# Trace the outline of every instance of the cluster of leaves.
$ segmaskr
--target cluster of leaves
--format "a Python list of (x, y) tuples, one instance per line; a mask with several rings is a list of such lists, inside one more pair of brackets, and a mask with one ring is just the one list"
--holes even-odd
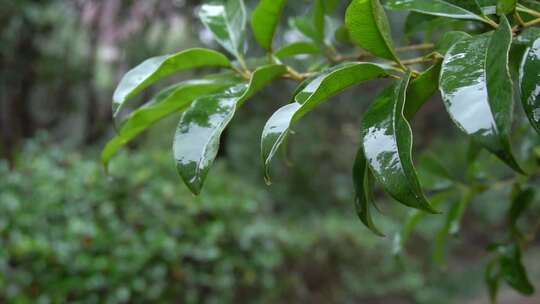
[[(197, 48), (170, 55), (148, 59), (125, 75), (114, 94), (113, 111), (116, 118), (127, 101), (158, 80), (184, 70), (203, 67), (227, 67), (226, 72), (180, 83), (164, 90), (153, 99), (121, 121), (118, 134), (104, 149), (102, 157), (106, 165), (119, 148), (158, 120), (172, 113), (183, 111), (174, 139), (173, 150), (179, 174), (193, 193), (199, 194), (210, 167), (217, 154), (221, 135), (241, 106), (259, 91), (278, 78), (291, 79), (300, 82), (291, 102), (277, 110), (269, 119), (261, 134), (261, 154), (266, 180), (270, 182), (269, 164), (277, 152), (286, 146), (288, 136), (301, 118), (325, 101), (346, 89), (372, 80), (385, 78), (393, 80), (378, 96), (363, 116), (361, 130), (362, 136), (353, 171), (357, 212), (363, 223), (372, 231), (382, 235), (371, 216), (375, 180), (393, 198), (404, 205), (429, 213), (439, 213), (433, 203), (429, 201), (420, 182), (412, 157), (413, 138), (410, 123), (416, 112), (439, 91), (446, 109), (456, 126), (470, 137), (476, 148), (490, 152), (518, 174), (516, 180), (525, 183), (534, 178), (537, 165), (527, 166), (517, 159), (510, 143), (514, 109), (514, 86), (518, 86), (522, 107), (534, 129), (540, 133), (539, 63), (540, 59), (540, 30), (534, 26), (540, 23), (540, 6), (535, 1), (497, 0), (389, 0), (384, 3), (389, 10), (410, 11), (408, 24), (433, 23), (440, 19), (471, 22), (468, 31), (450, 31), (443, 34), (434, 45), (418, 45), (396, 48), (391, 36), (389, 23), (383, 5), (377, 0), (353, 0), (348, 3), (342, 24), (333, 16), (341, 1), (314, 0), (308, 16), (291, 18), (290, 25), (304, 36), (306, 40), (286, 45), (274, 52), (274, 35), (286, 4), (285, 0), (261, 0), (251, 15), (251, 28), (256, 41), (268, 54), (267, 58), (246, 59), (246, 32), (248, 15), (242, 0), (223, 0), (201, 5), (199, 17), (220, 45), (237, 59), (233, 63), (224, 55), (215, 51)], [(532, 286), (525, 286), (525, 280), (508, 279), (508, 269), (522, 273), (518, 268), (504, 265), (521, 265), (519, 247), (512, 240), (498, 251), (498, 267), (490, 267), (491, 278), (506, 278), (510, 285), (527, 294), (532, 293)], [(286, 64), (291, 56), (307, 55), (328, 60), (314, 65), (306, 72), (299, 72), (291, 65)], [(415, 49), (433, 49), (431, 53), (419, 58), (401, 60), (399, 52)], [(360, 47), (361, 51), (348, 56), (339, 52), (335, 43)], [(470, 199), (465, 198), (452, 213), (458, 221)], [(425, 67), (423, 71), (415, 71), (416, 66)]]

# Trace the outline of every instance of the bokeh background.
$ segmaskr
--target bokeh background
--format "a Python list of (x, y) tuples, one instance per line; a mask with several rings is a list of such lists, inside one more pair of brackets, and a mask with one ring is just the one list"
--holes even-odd
[[(176, 174), (170, 147), (178, 115), (170, 117), (139, 138), (112, 161), (110, 173), (106, 175), (99, 161), (100, 148), (115, 134), (111, 118), (111, 96), (117, 82), (126, 71), (146, 58), (196, 46), (219, 48), (195, 16), (200, 0), (0, 0), (0, 303), (171, 303), (488, 303), (482, 272), (487, 260), (486, 245), (501, 238), (505, 230), (504, 214), (509, 206), (510, 187), (503, 185), (475, 199), (465, 216), (460, 235), (449, 238), (435, 249), (437, 232), (444, 224), (444, 216), (430, 216), (420, 222), (400, 256), (395, 255), (394, 235), (399, 232), (410, 211), (377, 192), (382, 215), (375, 215), (387, 237), (381, 239), (364, 228), (354, 214), (351, 169), (358, 143), (360, 115), (384, 84), (371, 83), (343, 93), (304, 118), (290, 142), (290, 166), (280, 159), (273, 164), (273, 185), (267, 187), (262, 178), (259, 156), (259, 135), (267, 118), (290, 99), (295, 83), (282, 80), (260, 93), (242, 108), (223, 137), (220, 155), (201, 196), (193, 197)], [(425, 156), (436, 155), (453, 171), (465, 170), (467, 139), (455, 130), (437, 98), (420, 111), (413, 124), (417, 162), (422, 168)], [(536, 287), (540, 287), (539, 238), (525, 252), (524, 262)], [(509, 174), (498, 162), (483, 153), (476, 169), (488, 178)], [(540, 297), (524, 298), (503, 286), (500, 303), (540, 303)], [(416, 38), (402, 36), (406, 16), (390, 14), (397, 41), (405, 43)], [(287, 16), (304, 15), (310, 1), (289, 1)], [(446, 183), (426, 174), (422, 179), (435, 189)], [(282, 30), (278, 39), (288, 41), (298, 39), (298, 33)], [(540, 203), (533, 203), (530, 217), (538, 219)], [(529, 153), (533, 144), (525, 142), (518, 150), (523, 155)], [(151, 88), (142, 94), (141, 103), (157, 91)], [(196, 75), (187, 73), (174, 80), (187, 79)], [(433, 260), (434, 249), (443, 253)], [(261, 50), (253, 49), (248, 52), (257, 56)], [(257, 1), (245, 1), (251, 9)], [(302, 65), (305, 58), (297, 58), (296, 64)]]

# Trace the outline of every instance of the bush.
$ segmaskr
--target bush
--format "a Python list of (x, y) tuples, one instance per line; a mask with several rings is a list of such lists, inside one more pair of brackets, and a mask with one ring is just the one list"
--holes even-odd
[[(272, 204), (261, 190), (228, 173), (224, 162), (214, 169), (202, 196), (195, 197), (176, 179), (170, 165), (171, 155), (161, 152), (122, 154), (111, 168), (111, 175), (107, 178), (93, 155), (87, 156), (58, 147), (48, 147), (36, 141), (27, 145), (18, 162), (16, 171), (9, 171), (6, 164), (1, 164), (0, 175), (0, 301), (19, 303), (81, 302), (86, 303), (106, 302), (111, 303), (162, 301), (189, 303), (221, 303), (290, 301), (333, 302), (370, 296), (384, 291), (390, 294), (410, 290), (421, 285), (421, 277), (414, 273), (396, 276), (393, 263), (379, 263), (388, 257), (370, 254), (369, 249), (375, 247), (376, 239), (360, 226), (354, 218), (335, 214), (318, 217), (306, 217), (301, 220), (272, 217)], [(380, 279), (387, 279), (391, 284), (372, 289)]]

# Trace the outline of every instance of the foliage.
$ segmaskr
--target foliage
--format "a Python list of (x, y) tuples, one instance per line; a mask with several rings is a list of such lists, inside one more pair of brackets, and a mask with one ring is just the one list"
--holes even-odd
[[(29, 142), (19, 158), (16, 171), (9, 171), (4, 163), (0, 163), (0, 243), (3, 248), (0, 255), (0, 301), (8, 303), (59, 303), (76, 301), (80, 303), (114, 303), (179, 302), (184, 303), (309, 302), (342, 303), (380, 295), (411, 294), (426, 289), (421, 274), (413, 267), (401, 271), (388, 255), (380, 256), (379, 251), (385, 251), (375, 237), (359, 230), (356, 222), (336, 213), (318, 217), (305, 217), (294, 220), (272, 216), (272, 204), (261, 191), (239, 177), (229, 174), (223, 162), (219, 162), (201, 197), (195, 197), (182, 187), (178, 187), (167, 153), (159, 150), (120, 154), (110, 169), (114, 176), (104, 180), (101, 168), (93, 161), (94, 155), (82, 155), (62, 147), (52, 147), (40, 142)], [(380, 280), (386, 280), (388, 284), (378, 286)], [(145, 163), (154, 163), (151, 169)]]
[[(251, 24), (256, 40), (268, 54), (262, 58), (247, 58), (246, 36), (248, 13), (242, 0), (221, 0), (202, 4), (198, 15), (218, 43), (235, 58), (231, 62), (218, 52), (196, 49), (149, 59), (127, 73), (118, 86), (113, 104), (114, 114), (122, 125), (140, 125), (142, 131), (152, 124), (134, 122), (136, 112), (122, 119), (118, 110), (120, 105), (162, 77), (190, 68), (219, 66), (228, 67), (227, 71), (209, 76), (225, 86), (199, 96), (191, 96), (190, 105), (183, 113), (176, 131), (173, 148), (179, 174), (194, 194), (201, 192), (210, 167), (217, 155), (220, 138), (239, 108), (252, 96), (278, 78), (290, 79), (299, 83), (291, 102), (277, 110), (268, 120), (261, 135), (261, 152), (266, 181), (270, 181), (269, 165), (273, 157), (286, 146), (293, 127), (306, 115), (322, 103), (348, 88), (372, 80), (385, 78), (390, 82), (364, 114), (361, 130), (362, 138), (355, 166), (354, 179), (357, 191), (356, 202), (360, 218), (372, 231), (381, 234), (371, 218), (373, 179), (395, 200), (406, 206), (430, 213), (440, 213), (426, 193), (429, 189), (422, 180), (413, 160), (413, 135), (410, 123), (416, 114), (439, 90), (445, 107), (455, 126), (471, 138), (470, 162), (477, 160), (478, 151), (486, 150), (515, 171), (509, 174), (515, 187), (525, 187), (537, 179), (538, 165), (532, 152), (520, 159), (515, 150), (511, 142), (514, 135), (512, 127), (517, 120), (522, 131), (538, 130), (539, 95), (538, 90), (538, 59), (540, 13), (538, 6), (526, 1), (389, 0), (384, 3), (389, 10), (411, 11), (407, 37), (421, 31), (426, 42), (397, 48), (392, 37), (386, 11), (379, 0), (350, 0), (344, 13), (338, 9), (340, 1), (314, 0), (308, 15), (290, 19), (290, 27), (303, 35), (305, 40), (274, 48), (272, 41), (285, 5), (284, 1), (261, 1), (254, 11)], [(533, 292), (520, 259), (521, 249), (526, 243), (515, 233), (511, 233), (493, 252), (498, 252), (486, 277), (492, 292), (500, 277), (521, 293), (529, 294)], [(469, 204), (477, 194), (490, 188), (473, 172), (463, 180), (455, 179), (432, 158), (427, 174), (447, 177), (451, 189), (459, 188), (462, 195), (456, 205), (448, 211), (445, 227), (437, 237), (436, 243), (443, 243), (450, 230), (455, 232)], [(531, 124), (525, 125), (514, 118), (514, 87), (518, 87), (522, 107)], [(312, 64), (307, 71), (299, 72), (289, 56), (305, 55)], [(132, 136), (119, 140), (121, 133), (106, 148), (102, 158), (106, 164), (112, 155), (110, 147), (114, 144), (114, 151), (130, 140)], [(404, 59), (402, 53), (419, 50), (431, 52), (417, 58)], [(449, 23), (455, 31), (437, 30), (440, 19)], [(184, 57), (192, 52), (212, 52), (210, 56)], [(165, 98), (155, 98), (149, 106), (154, 105)], [(523, 212), (513, 212), (514, 221)], [(174, 112), (184, 110), (183, 106), (170, 110)], [(336, 19), (339, 10), (345, 17)], [(160, 94), (171, 94), (171, 88)]]

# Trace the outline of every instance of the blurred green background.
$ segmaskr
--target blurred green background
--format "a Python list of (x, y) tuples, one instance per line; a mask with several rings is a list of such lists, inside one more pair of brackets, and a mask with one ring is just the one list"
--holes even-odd
[[(101, 147), (114, 133), (110, 107), (112, 92), (123, 73), (146, 58), (196, 46), (218, 48), (194, 16), (200, 1), (182, 0), (0, 0), (0, 303), (10, 303), (362, 303), (488, 303), (483, 281), (483, 268), (487, 260), (486, 246), (505, 233), (504, 215), (509, 206), (509, 186), (501, 185), (475, 199), (465, 216), (460, 234), (440, 244), (435, 241), (438, 230), (445, 225), (443, 216), (430, 216), (420, 222), (402, 254), (395, 256), (394, 236), (405, 222), (410, 211), (378, 193), (382, 214), (375, 217), (387, 236), (381, 239), (364, 228), (354, 214), (351, 169), (359, 139), (359, 117), (383, 84), (372, 83), (344, 93), (305, 118), (290, 141), (290, 167), (277, 160), (273, 167), (274, 184), (268, 188), (262, 178), (259, 156), (259, 135), (267, 118), (290, 99), (295, 83), (280, 80), (247, 103), (224, 135), (220, 156), (200, 197), (193, 197), (177, 176), (170, 148), (178, 115), (165, 120), (137, 140), (113, 160), (107, 176), (98, 160)], [(439, 101), (435, 100), (423, 109), (414, 122), (415, 149), (424, 184), (434, 193), (448, 182), (430, 175), (430, 155), (436, 155), (449, 170), (460, 174), (466, 170), (467, 139), (453, 128)], [(509, 174), (499, 162), (484, 153), (474, 167), (475, 175), (494, 182)], [(526, 251), (524, 262), (537, 289), (540, 284), (540, 242), (537, 238)], [(528, 159), (539, 139), (518, 128), (519, 154)], [(503, 287), (500, 303), (540, 303), (540, 297), (524, 298)], [(414, 38), (399, 35), (406, 18), (401, 14), (390, 15), (399, 42)], [(305, 14), (308, 1), (290, 1), (288, 16)], [(281, 31), (284, 41), (298, 38), (295, 32)], [(540, 203), (533, 203), (530, 218), (538, 218)], [(146, 90), (139, 102), (146, 100), (157, 91)], [(438, 249), (444, 257), (432, 259)], [(245, 1), (252, 8), (257, 1)], [(183, 74), (179, 80), (195, 76)]]

